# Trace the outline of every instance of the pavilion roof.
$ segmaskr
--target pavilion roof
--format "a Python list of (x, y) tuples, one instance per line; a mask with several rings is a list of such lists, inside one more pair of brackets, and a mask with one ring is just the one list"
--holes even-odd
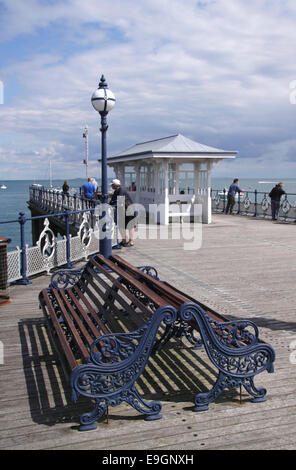
[(219, 149), (196, 142), (180, 134), (176, 134), (171, 136), (139, 143), (134, 145), (112, 157), (108, 158), (108, 163), (116, 162), (131, 161), (146, 158), (165, 158), (178, 157), (183, 158), (187, 156), (191, 159), (206, 158), (224, 159), (225, 158), (235, 158), (237, 151), (230, 151)]

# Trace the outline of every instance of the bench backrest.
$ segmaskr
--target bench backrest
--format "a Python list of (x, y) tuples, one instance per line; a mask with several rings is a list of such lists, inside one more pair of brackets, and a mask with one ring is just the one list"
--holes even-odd
[(111, 261), (117, 264), (123, 269), (137, 276), (140, 281), (151, 287), (154, 291), (160, 295), (165, 299), (171, 303), (175, 308), (179, 308), (183, 303), (190, 302), (194, 302), (199, 304), (210, 317), (216, 321), (224, 322), (229, 320), (226, 317), (216, 312), (207, 306), (186, 294), (186, 295), (179, 290), (172, 286), (168, 283), (152, 277), (147, 274), (129, 263), (127, 261), (116, 255), (110, 258)]

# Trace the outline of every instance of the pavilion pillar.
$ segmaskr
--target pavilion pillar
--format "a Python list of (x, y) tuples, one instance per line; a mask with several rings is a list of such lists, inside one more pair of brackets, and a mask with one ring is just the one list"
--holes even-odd
[(124, 163), (118, 166), (118, 178), (120, 181), (122, 186), (125, 186), (125, 167)]
[(164, 176), (164, 202), (163, 215), (163, 219), (162, 223), (165, 225), (169, 225), (169, 166), (168, 161), (163, 162)]
[(164, 176), (164, 192), (163, 197), (161, 202), (162, 202), (160, 214), (160, 223), (164, 225), (168, 225), (169, 223), (169, 203), (170, 205), (169, 196), (169, 165), (168, 161), (163, 161), (162, 164), (162, 168)]
[(136, 188), (135, 201), (136, 203), (140, 203), (140, 164), (138, 163), (136, 163), (134, 167), (136, 174)]
[(155, 194), (155, 198), (157, 198), (157, 201), (160, 193), (160, 188), (159, 173), (160, 167), (158, 163), (159, 162), (154, 162), (154, 182)]
[(175, 185), (176, 195), (179, 195), (180, 191), (179, 184), (179, 168), (180, 164), (176, 161), (176, 171), (175, 175), (176, 183)]
[(194, 187), (195, 199), (195, 203), (198, 203), (199, 199), (199, 176), (200, 166), (200, 162), (194, 162)]
[(211, 194), (211, 173), (213, 164), (211, 161), (207, 161), (206, 165), (206, 169), (204, 181), (204, 191), (203, 204), (202, 219), (203, 223), (210, 224), (212, 220)]

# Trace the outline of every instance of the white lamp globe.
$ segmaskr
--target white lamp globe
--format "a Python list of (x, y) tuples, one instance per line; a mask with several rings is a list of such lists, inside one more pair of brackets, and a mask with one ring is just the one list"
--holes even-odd
[(93, 94), (91, 98), (91, 101), (93, 106), (96, 111), (108, 113), (114, 106), (116, 101), (115, 98), (114, 94), (107, 88), (98, 88)]

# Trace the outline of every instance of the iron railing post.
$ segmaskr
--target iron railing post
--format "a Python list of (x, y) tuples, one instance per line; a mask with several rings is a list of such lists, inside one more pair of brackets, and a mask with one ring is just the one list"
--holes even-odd
[(237, 195), (238, 193), (238, 207), (237, 214), (240, 214), (240, 194), (238, 191)]
[[(78, 210), (77, 209), (77, 196), (75, 192), (74, 197), (74, 211)], [(74, 213), (73, 224), (76, 225), (76, 213)]]
[(257, 192), (256, 188), (254, 192), (255, 196), (254, 209), (254, 217), (258, 216), (257, 215)]
[(67, 258), (66, 268), (72, 268), (73, 266), (71, 263), (71, 253), (70, 238), (70, 234), (69, 219), (70, 213), (68, 209), (66, 209), (65, 212), (66, 233), (66, 260)]
[(25, 240), (25, 226), (26, 220), (25, 213), (20, 211), (19, 216), (20, 231), (21, 253), (21, 273), (22, 279), (18, 280), (17, 283), (22, 285), (26, 285), (31, 284), (31, 282), (27, 277), (27, 256)]

